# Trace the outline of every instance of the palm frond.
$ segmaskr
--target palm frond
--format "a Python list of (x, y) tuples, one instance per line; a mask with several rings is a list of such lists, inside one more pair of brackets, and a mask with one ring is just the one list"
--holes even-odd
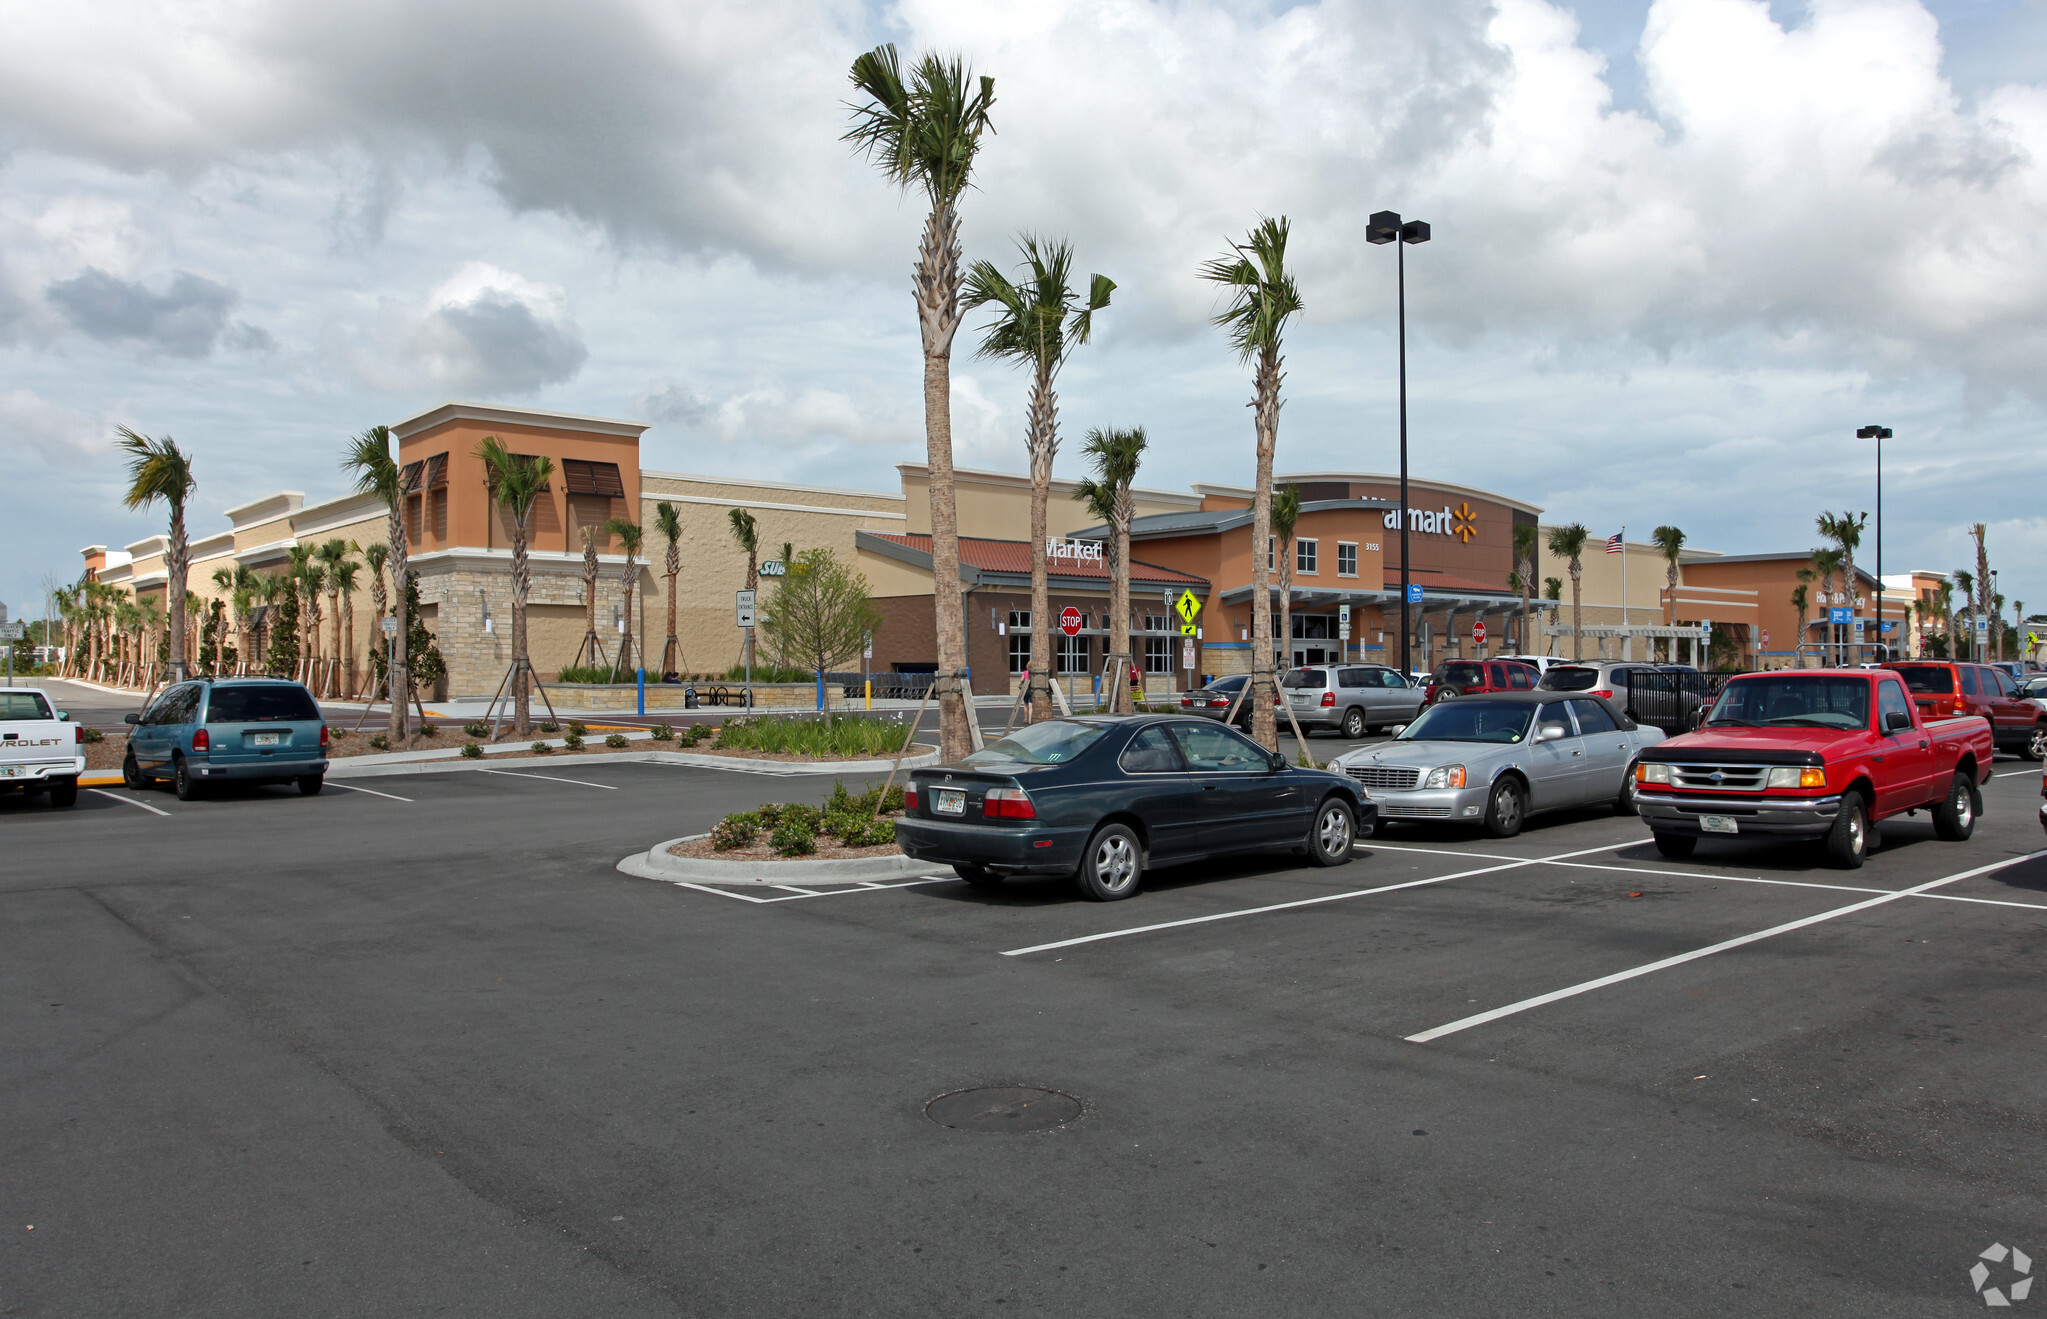
[(1222, 286), (1229, 301), (1210, 321), (1225, 332), (1243, 360), (1280, 346), (1287, 321), (1304, 309), (1296, 283), (1284, 264), (1289, 228), (1287, 218), (1263, 217), (1242, 243), (1231, 242), (1230, 251), (1202, 265), (1199, 277)]
[(858, 56), (848, 74), (864, 100), (849, 104), (853, 123), (843, 137), (901, 187), (922, 186), (934, 206), (951, 205), (967, 188), (982, 136), (993, 131), (989, 112), (994, 102), (992, 77), (973, 77), (961, 56), (924, 53), (905, 77), (896, 48), (890, 43)]
[(553, 475), (552, 461), (549, 457), (512, 454), (496, 436), (490, 434), (479, 441), (474, 453), (485, 463), (494, 500), (511, 514), (515, 522), (523, 527), (533, 506)]
[(181, 509), (196, 486), (190, 457), (183, 453), (171, 437), (152, 438), (125, 427), (117, 429), (116, 446), (129, 455), (128, 472), (131, 484), (123, 499), (126, 508), (142, 508), (160, 499), (175, 509)]
[(347, 447), (341, 466), (355, 475), (355, 490), (359, 493), (375, 495), (390, 508), (396, 508), (404, 497), (402, 471), (392, 455), (389, 428), (378, 424), (352, 438)]

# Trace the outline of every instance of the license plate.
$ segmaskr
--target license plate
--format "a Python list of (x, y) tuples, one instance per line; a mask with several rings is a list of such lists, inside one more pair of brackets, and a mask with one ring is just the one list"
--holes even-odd
[(934, 792), (934, 813), (959, 816), (964, 814), (966, 794), (963, 789), (939, 789)]
[(13, 778), (23, 776), (23, 771), (21, 767), (11, 766), (0, 767), (0, 778)]
[(1700, 818), (1702, 832), (1728, 834), (1737, 834), (1739, 830), (1737, 821), (1730, 817), (1714, 815), (1705, 815)]
[(253, 746), (279, 746), (281, 734), (274, 732), (254, 733), (250, 739)]

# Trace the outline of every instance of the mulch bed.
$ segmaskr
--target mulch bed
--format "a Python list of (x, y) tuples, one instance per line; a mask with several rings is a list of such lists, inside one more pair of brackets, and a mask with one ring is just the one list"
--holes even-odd
[[(783, 857), (768, 845), (768, 831), (763, 831), (756, 843), (748, 848), (719, 851), (714, 848), (708, 836), (681, 841), (669, 846), (670, 855), (691, 859), (756, 862), (773, 862), (815, 860), (842, 860), (901, 856), (900, 848), (894, 843), (854, 848), (846, 847), (836, 839), (820, 836), (816, 839), (817, 849), (814, 853), (798, 857)], [(882, 818), (895, 818), (892, 814)]]

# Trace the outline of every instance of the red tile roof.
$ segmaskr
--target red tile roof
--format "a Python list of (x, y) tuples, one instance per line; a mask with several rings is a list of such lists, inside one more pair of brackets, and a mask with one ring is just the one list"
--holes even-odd
[[(990, 572), (1028, 576), (1031, 570), (1030, 543), (962, 537), (958, 543), (964, 565)], [(1208, 585), (1204, 579), (1133, 559), (1131, 566), (1131, 578), (1134, 583)], [(1109, 581), (1105, 561), (1057, 558), (1050, 561), (1050, 571), (1053, 576)], [(929, 535), (866, 533), (875, 537), (929, 555), (933, 539)]]

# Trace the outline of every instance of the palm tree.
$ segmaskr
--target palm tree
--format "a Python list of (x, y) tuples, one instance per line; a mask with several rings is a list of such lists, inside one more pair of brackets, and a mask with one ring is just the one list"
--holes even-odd
[(2002, 626), (2001, 617), (2005, 599), (2002, 593), (1992, 592), (1986, 616), (1990, 621), (1990, 637), (1988, 655), (1993, 660), (2003, 659), (2003, 652), (2001, 630)]
[[(1681, 580), (1680, 557), (1687, 536), (1680, 528), (1665, 525), (1656, 527), (1652, 533), (1652, 539), (1667, 562), (1667, 591), (1665, 603), (1665, 627), (1674, 627), (1676, 595)], [(1665, 660), (1675, 662), (1674, 639), (1665, 638)]]
[(342, 616), (337, 602), (342, 588), (339, 573), (343, 565), (352, 563), (351, 554), (355, 547), (341, 538), (330, 538), (315, 551), (315, 557), (324, 569), (323, 579), (328, 602), (328, 612), (332, 620), (332, 656), (329, 660), (327, 673), (321, 689), (329, 696), (337, 696), (343, 655), (342, 642)]
[[(405, 492), (402, 471), (391, 454), (389, 428), (378, 424), (354, 438), (342, 465), (355, 473), (357, 492), (376, 495), (387, 508), (388, 559), (397, 611), (402, 616), (408, 565), (406, 531), (404, 523)], [(410, 691), (407, 660), (407, 637), (403, 619), (390, 641), (388, 698), (390, 709), (388, 736), (401, 745), (408, 731), (406, 704)]]
[(1530, 633), (1532, 597), (1536, 584), (1539, 529), (1534, 523), (1517, 523), (1512, 532), (1515, 569), (1510, 575), (1509, 587), (1521, 596), (1521, 646), (1526, 654), (1540, 654), (1540, 649)]
[(1299, 487), (1289, 484), (1275, 493), (1272, 508), (1272, 523), (1279, 577), (1279, 597), (1280, 615), (1278, 626), (1281, 653), (1286, 659), (1286, 667), (1291, 667), (1291, 590), (1295, 568), (1294, 534), (1300, 511)]
[[(1797, 612), (1798, 625), (1796, 635), (1802, 639), (1806, 625), (1806, 621), (1810, 608), (1809, 585), (1802, 580), (1790, 593), (1789, 600)], [(1803, 668), (1803, 655), (1796, 655), (1796, 665)]]
[[(1129, 546), (1134, 503), (1131, 492), (1148, 440), (1142, 427), (1123, 430), (1096, 428), (1088, 432), (1083, 448), (1096, 474), (1077, 483), (1073, 498), (1089, 505), (1098, 516), (1107, 511), (1106, 521), (1110, 529), (1110, 564), (1109, 644), (1111, 653), (1122, 656), (1131, 663)], [(1125, 683), (1125, 673), (1115, 674), (1115, 687), (1106, 694), (1114, 711)]]
[[(747, 554), (747, 566), (744, 589), (750, 592), (758, 591), (758, 555), (760, 542), (757, 521), (751, 513), (741, 508), (728, 509), (728, 521), (731, 534), (737, 546)], [(741, 661), (747, 661), (753, 638), (752, 629), (747, 629), (742, 636)]]
[(967, 274), (963, 303), (968, 310), (995, 303), (1001, 310), (984, 331), (978, 356), (1030, 365), (1032, 372), (1026, 441), (1032, 485), (1031, 524), (1031, 602), (1030, 717), (1034, 722), (1051, 716), (1052, 649), (1048, 579), (1048, 492), (1058, 443), (1056, 376), (1073, 349), (1089, 339), (1093, 314), (1107, 306), (1115, 283), (1099, 273), (1092, 275), (1085, 303), (1068, 285), (1073, 252), (1066, 242), (1043, 244), (1028, 234), (1017, 240), (1024, 257), (1022, 283), (1013, 285), (990, 261), (976, 261)]
[[(129, 487), (123, 501), (129, 509), (143, 508), (161, 499), (169, 509), (166, 600), (182, 601), (187, 592), (189, 548), (185, 524), (185, 505), (196, 487), (191, 461), (168, 435), (156, 440), (124, 427), (118, 428), (116, 446), (128, 454)], [(185, 645), (186, 623), (183, 609), (170, 609), (169, 663), (173, 682), (186, 677)]]
[(1998, 652), (1996, 646), (2001, 619), (1998, 612), (1990, 607), (1992, 581), (1987, 559), (1986, 524), (1978, 523), (1971, 526), (1969, 533), (1976, 545), (1976, 571), (1974, 575), (1975, 607), (1971, 625), (1973, 636), (1974, 618), (1981, 617), (1987, 619), (1986, 640), (1991, 646), (1989, 653), (1993, 658)]
[(1553, 602), (1560, 602), (1562, 597), (1563, 580), (1555, 577), (1545, 577), (1544, 582), (1544, 599)]
[(586, 609), (586, 633), (579, 650), (578, 661), (594, 669), (597, 665), (600, 647), (599, 635), (597, 631), (597, 600), (600, 569), (598, 543), (600, 528), (594, 525), (586, 525), (580, 528), (583, 551), (584, 602)]
[(1581, 557), (1589, 532), (1582, 524), (1574, 523), (1567, 526), (1552, 528), (1546, 544), (1550, 553), (1566, 560), (1572, 595), (1573, 615), (1572, 629), (1574, 662), (1582, 659), (1582, 568)]
[[(1859, 583), (1855, 576), (1854, 555), (1869, 515), (1844, 512), (1838, 515), (1820, 514), (1817, 518), (1817, 526), (1822, 535), (1834, 541), (1840, 550), (1839, 570), (1851, 619), (1859, 616)], [(1840, 641), (1844, 647), (1852, 642), (1853, 624), (1841, 629)], [(1845, 648), (1837, 654), (1845, 660)]]
[(527, 603), (530, 592), (529, 536), (534, 506), (554, 473), (550, 458), (512, 454), (495, 435), (482, 437), (475, 452), (485, 463), (493, 502), (508, 515), (511, 535), (512, 599), (512, 625), (514, 732), (521, 739), (530, 733), (530, 660), (527, 653)]
[[(1951, 651), (1955, 657), (1960, 658), (1962, 642), (1967, 641), (1971, 658), (1979, 658), (1976, 654), (1973, 639), (1973, 624), (1976, 611), (1974, 600), (1977, 577), (1967, 569), (1956, 569), (1950, 575), (1951, 583), (1961, 596), (1962, 606), (1959, 612), (1968, 625), (1958, 628), (1953, 625), (1954, 614), (1950, 614)], [(1947, 596), (1948, 592), (1944, 588), (1943, 595)], [(1957, 632), (1961, 633), (1959, 637), (1953, 636)]]
[(1256, 447), (1252, 537), (1253, 598), (1252, 677), (1247, 694), (1252, 701), (1252, 735), (1269, 749), (1277, 750), (1272, 672), (1273, 648), (1269, 566), (1263, 551), (1271, 536), (1272, 469), (1281, 399), (1283, 334), (1288, 320), (1303, 309), (1297, 286), (1284, 266), (1288, 227), (1286, 217), (1262, 219), (1243, 243), (1232, 243), (1230, 252), (1203, 265), (1200, 276), (1225, 288), (1229, 303), (1211, 322), (1226, 329), (1241, 361), (1254, 363), (1254, 420)]
[(679, 644), (677, 636), (677, 581), (680, 569), (679, 541), (683, 531), (678, 512), (670, 503), (663, 501), (656, 505), (656, 528), (665, 542), (664, 576), (666, 583), (667, 625), (660, 670), (662, 680), (678, 676)]
[(856, 58), (849, 73), (864, 102), (852, 107), (853, 124), (844, 137), (903, 189), (921, 188), (930, 204), (912, 284), (922, 342), (938, 666), (944, 679), (939, 686), (941, 756), (950, 762), (970, 750), (969, 706), (959, 684), (966, 667), (964, 602), (960, 578), (950, 416), (950, 350), (963, 314), (959, 201), (966, 190), (984, 133), (992, 133), (993, 78), (972, 78), (961, 59), (925, 53), (905, 78), (894, 45), (884, 45)]
[(351, 559), (337, 564), (331, 571), (331, 579), (340, 596), (341, 604), (337, 616), (337, 628), (341, 630), (340, 649), (341, 662), (340, 683), (342, 694), (352, 700), (358, 693), (357, 674), (354, 649), (353, 614), (353, 593), (358, 587), (358, 579), (362, 564)]
[(644, 527), (625, 518), (613, 517), (607, 522), (607, 531), (618, 539), (626, 555), (621, 577), (623, 597), (622, 630), (614, 674), (628, 672), (635, 668), (634, 649), (634, 596), (640, 569), (637, 557), (643, 545)]
[[(387, 592), (384, 571), (389, 558), (389, 547), (383, 544), (374, 542), (364, 549), (364, 561), (371, 574), (370, 585), (374, 619), (378, 620), (379, 629), (387, 607)], [(374, 634), (370, 640), (371, 648), (376, 647), (377, 639)], [(373, 673), (375, 666), (373, 661), (370, 666)]]
[[(1819, 579), (1821, 587), (1821, 601), (1823, 606), (1832, 605), (1835, 593), (1835, 577), (1843, 568), (1843, 553), (1838, 547), (1815, 548), (1811, 557), (1812, 568)], [(1835, 663), (1840, 661), (1839, 638), (1835, 625), (1827, 620), (1823, 625), (1823, 645), (1835, 646)], [(1824, 651), (1821, 657), (1822, 667), (1826, 665)], [(1831, 617), (1823, 614), (1823, 619)]]

